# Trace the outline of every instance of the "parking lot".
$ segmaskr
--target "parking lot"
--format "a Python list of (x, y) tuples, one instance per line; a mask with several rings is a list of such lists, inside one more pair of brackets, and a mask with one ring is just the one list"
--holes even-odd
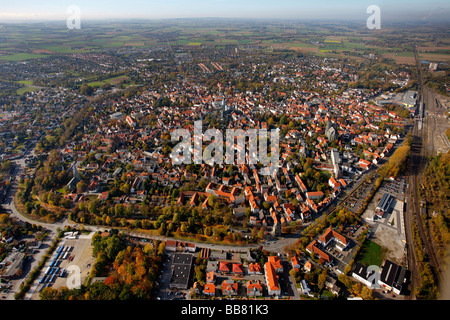
[(343, 204), (345, 207), (354, 213), (357, 213), (361, 208), (369, 195), (371, 191), (374, 187), (374, 182), (376, 178), (371, 178), (367, 175), (360, 178), (360, 179), (371, 179), (371, 181), (370, 182), (366, 181), (362, 182), (361, 184), (355, 191)]
[(385, 182), (381, 185), (380, 190), (381, 192), (390, 194), (390, 195), (399, 200), (404, 201), (406, 186), (406, 177), (405, 179), (404, 177), (399, 179), (391, 181)]
[(52, 255), (43, 268), (37, 279), (33, 284), (27, 296), (32, 300), (39, 300), (39, 292), (45, 287), (51, 287), (57, 289), (61, 287), (68, 287), (67, 280), (70, 275), (68, 268), (73, 265), (79, 267), (80, 271), (80, 283), (85, 283), (95, 259), (92, 255), (91, 241), (93, 233), (87, 235), (79, 235), (75, 237), (66, 237), (61, 240)]

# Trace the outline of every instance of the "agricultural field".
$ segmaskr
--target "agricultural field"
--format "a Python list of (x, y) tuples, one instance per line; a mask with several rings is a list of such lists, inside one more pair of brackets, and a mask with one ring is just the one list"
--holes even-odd
[[(257, 45), (271, 49), (288, 49), (321, 55), (342, 56), (359, 59), (364, 55), (373, 54), (382, 59), (388, 59), (400, 64), (413, 64), (413, 45), (416, 41), (421, 59), (432, 61), (450, 61), (450, 42), (446, 37), (438, 38), (430, 42), (426, 29), (414, 35), (416, 40), (410, 39), (411, 35), (404, 30), (395, 28), (370, 33), (358, 25), (351, 25), (346, 26), (336, 23), (325, 28), (321, 25), (307, 24), (296, 22), (282, 23), (270, 20), (263, 28), (251, 21), (212, 21), (206, 19), (197, 22), (181, 20), (149, 21), (140, 24), (131, 22), (126, 24), (112, 23), (105, 25), (99, 22), (86, 22), (80, 30), (69, 30), (61, 23), (53, 23), (49, 25), (37, 24), (32, 28), (26, 25), (0, 25), (0, 37), (4, 40), (0, 45), (0, 61), (24, 61), (46, 57), (50, 55), (98, 52), (110, 48), (152, 48), (172, 46), (188, 47)], [(27, 28), (26, 39), (22, 31)], [(393, 43), (392, 39), (399, 39)]]
[(14, 53), (12, 54), (1, 55), (0, 57), (0, 60), (13, 61), (24, 61), (33, 59), (37, 59), (45, 57), (47, 57), (48, 56), (43, 54), (23, 53)]

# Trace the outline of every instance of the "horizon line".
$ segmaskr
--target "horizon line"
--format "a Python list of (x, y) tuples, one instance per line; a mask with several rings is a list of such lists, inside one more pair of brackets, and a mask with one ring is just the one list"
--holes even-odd
[[(135, 21), (142, 22), (160, 21), (183, 20), (224, 20), (257, 21), (278, 21), (293, 22), (297, 23), (302, 22), (357, 22), (366, 21), (366, 18), (348, 18), (328, 17), (292, 18), (270, 17), (234, 17), (200, 16), (198, 17), (165, 17), (161, 18), (137, 17), (100, 17), (92, 18), (94, 17), (83, 18), (82, 21), (93, 22), (131, 22)], [(5, 23), (11, 24), (12, 23), (28, 23), (59, 22), (66, 22), (67, 18), (59, 18), (0, 18), (0, 24)], [(422, 24), (427, 23), (441, 23), (450, 24), (449, 20), (444, 18), (431, 21), (427, 19), (401, 19), (390, 18), (382, 20), (385, 23), (393, 24), (402, 23), (418, 23)]]

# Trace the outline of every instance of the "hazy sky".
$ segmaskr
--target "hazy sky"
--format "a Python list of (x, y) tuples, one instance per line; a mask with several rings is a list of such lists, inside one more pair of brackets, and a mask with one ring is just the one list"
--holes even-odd
[(365, 12), (369, 5), (378, 5), (381, 10), (381, 19), (388, 20), (443, 20), (449, 21), (448, 17), (450, 6), (448, 0), (430, 0), (426, 1), (410, 0), (313, 0), (192, 0), (165, 0), (161, 1), (149, 0), (14, 0), (0, 0), (0, 22), (5, 22), (13, 20), (41, 20), (45, 19), (64, 20), (68, 17), (67, 9), (71, 4), (79, 7), (81, 11), (81, 19), (112, 19), (145, 18), (152, 19), (208, 17), (237, 18), (335, 19), (365, 20), (370, 15)]

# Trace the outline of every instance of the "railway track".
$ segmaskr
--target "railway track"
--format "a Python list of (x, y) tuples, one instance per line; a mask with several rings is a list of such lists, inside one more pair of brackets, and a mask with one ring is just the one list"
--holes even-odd
[[(418, 71), (419, 101), (423, 104), (423, 109), (414, 125), (412, 136), (412, 140), (411, 149), (408, 167), (410, 183), (410, 196), (407, 216), (409, 229), (414, 221), (417, 226), (418, 231), (426, 256), (425, 262), (429, 264), (434, 277), (435, 283), (439, 286), (440, 262), (435, 251), (433, 242), (430, 236), (431, 232), (427, 223), (424, 217), (426, 218), (426, 211), (421, 205), (418, 190), (421, 185), (422, 173), (426, 165), (426, 157), (428, 151), (424, 144), (427, 140), (427, 127), (428, 123), (425, 110), (428, 106), (430, 102), (428, 90), (424, 90), (421, 72), (417, 53), (415, 50), (416, 64)], [(409, 248), (410, 253), (408, 259), (414, 279), (418, 279), (418, 274), (416, 258), (413, 249), (414, 236), (410, 233), (409, 240), (411, 244)], [(419, 130), (419, 122), (422, 122), (421, 130)]]

